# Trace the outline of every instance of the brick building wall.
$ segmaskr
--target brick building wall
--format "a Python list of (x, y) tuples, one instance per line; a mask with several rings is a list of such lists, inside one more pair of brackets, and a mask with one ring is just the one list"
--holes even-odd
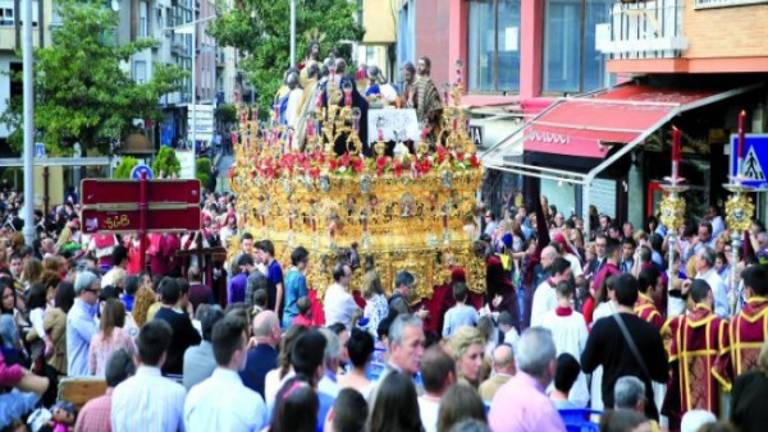
[(689, 46), (683, 57), (692, 59), (697, 58), (728, 57), (745, 57), (768, 56), (768, 4), (736, 7), (728, 7), (712, 9), (694, 9), (694, 0), (685, 2), (685, 11), (683, 23), (685, 36), (688, 38)]

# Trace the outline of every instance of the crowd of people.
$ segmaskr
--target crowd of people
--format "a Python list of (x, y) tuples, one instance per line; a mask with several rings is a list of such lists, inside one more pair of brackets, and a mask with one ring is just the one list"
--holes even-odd
[[(32, 248), (9, 226), (0, 231), (0, 430), (109, 431), (442, 431), (560, 431), (595, 420), (604, 431), (762, 431), (768, 417), (768, 275), (760, 260), (768, 254), (768, 235), (756, 222), (737, 263), (728, 247), (729, 232), (716, 209), (678, 233), (678, 241), (670, 244), (665, 228), (652, 219), (645, 231), (596, 213), (588, 234), (577, 217), (566, 218), (543, 199), (530, 206), (509, 206), (499, 218), (481, 206), (465, 228), (475, 234), (474, 252), (487, 263), (485, 281), (468, 281), (462, 268), (450, 268), (451, 280), (435, 288), (431, 298), (415, 298), (415, 276), (405, 269), (398, 270), (391, 287), (383, 286), (375, 260), (352, 249), (340, 254), (331, 272), (333, 283), (327, 287), (310, 287), (305, 273), (315, 258), (304, 246), (290, 251), (290, 262), (278, 262), (274, 244), (238, 228), (233, 196), (206, 194), (203, 200), (204, 229), (200, 233), (150, 235), (147, 270), (139, 267), (135, 237), (110, 235), (85, 236), (78, 229), (76, 195), (41, 220), (38, 238)], [(236, 238), (239, 250), (202, 282), (208, 261), (178, 253), (199, 244), (226, 246)], [(107, 391), (80, 406), (59, 397), (60, 384), (83, 379), (104, 381)]]

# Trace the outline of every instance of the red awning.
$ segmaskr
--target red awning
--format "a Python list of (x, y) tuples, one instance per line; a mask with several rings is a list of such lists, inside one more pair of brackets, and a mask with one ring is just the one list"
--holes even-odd
[(698, 107), (703, 100), (719, 93), (713, 90), (686, 90), (667, 88), (657, 88), (643, 85), (627, 84), (583, 97), (565, 99), (556, 102), (539, 116), (525, 126), (524, 137), (524, 151), (603, 159), (613, 144), (627, 144), (643, 138), (664, 124), (677, 112)]

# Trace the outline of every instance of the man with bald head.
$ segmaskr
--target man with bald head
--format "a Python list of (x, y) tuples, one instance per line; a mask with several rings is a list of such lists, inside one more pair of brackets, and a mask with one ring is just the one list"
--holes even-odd
[(281, 336), (280, 323), (277, 315), (272, 310), (264, 310), (255, 316), (253, 320), (253, 341), (257, 344), (248, 353), (245, 368), (240, 372), (240, 376), (245, 386), (255, 391), (264, 397), (264, 389), (265, 377), (268, 372), (277, 367), (278, 347)]
[(504, 384), (515, 374), (516, 370), (514, 359), (514, 351), (510, 344), (504, 343), (497, 346), (493, 352), (493, 375), (481, 384), (479, 388), (479, 393), (483, 401), (490, 402), (493, 398), (499, 388)]

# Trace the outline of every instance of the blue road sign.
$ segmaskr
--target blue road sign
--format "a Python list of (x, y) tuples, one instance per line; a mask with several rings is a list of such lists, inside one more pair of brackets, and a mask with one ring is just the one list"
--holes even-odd
[[(743, 162), (742, 163), (741, 174), (744, 179), (742, 184), (760, 189), (768, 190), (768, 179), (765, 174), (768, 173), (768, 134), (746, 134), (745, 137)], [(730, 160), (730, 175), (734, 176), (738, 174), (737, 161), (738, 134), (731, 135)]]
[(140, 180), (142, 173), (146, 173), (146, 179), (150, 181), (153, 177), (153, 171), (148, 165), (139, 163), (132, 169), (130, 177), (135, 180)]

